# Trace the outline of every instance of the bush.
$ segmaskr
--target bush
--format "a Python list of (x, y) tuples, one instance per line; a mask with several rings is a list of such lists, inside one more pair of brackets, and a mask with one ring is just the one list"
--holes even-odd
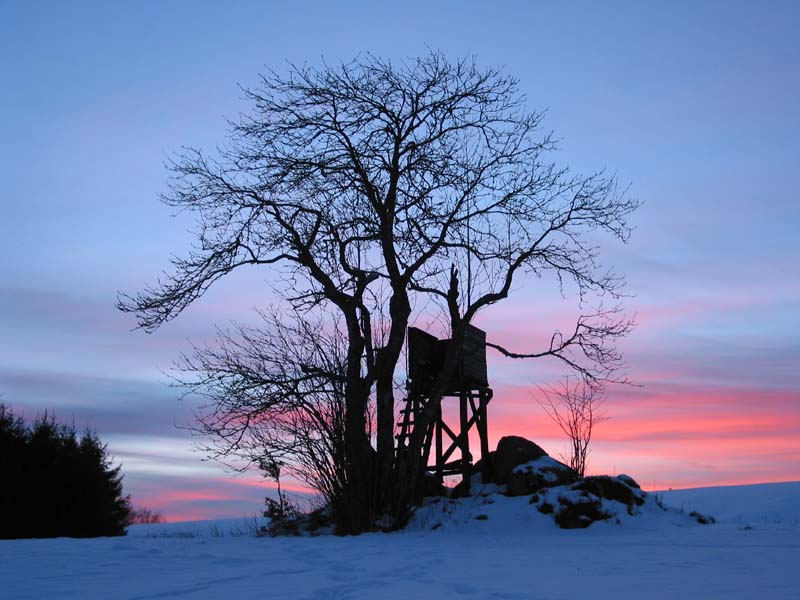
[(122, 495), (122, 477), (119, 466), (113, 466), (104, 446), (93, 432), (88, 431), (78, 436), (74, 427), (56, 423), (54, 417), (46, 413), (29, 427), (6, 406), (0, 402), (0, 538), (88, 537), (124, 535), (131, 509), (129, 497)]
[(281, 496), (280, 501), (267, 497), (264, 502), (266, 508), (263, 512), (263, 516), (267, 518), (268, 522), (266, 528), (266, 532), (272, 536), (285, 535), (299, 535), (299, 527), (302, 514), (296, 506)]
[(153, 511), (146, 507), (136, 507), (131, 509), (129, 517), (129, 524), (156, 524), (165, 523), (166, 519), (159, 513)]

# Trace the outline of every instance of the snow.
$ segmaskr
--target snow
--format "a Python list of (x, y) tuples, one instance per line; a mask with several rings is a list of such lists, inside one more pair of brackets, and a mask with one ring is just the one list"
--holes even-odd
[[(407, 532), (343, 538), (332, 536), (288, 538), (254, 537), (262, 521), (256, 518), (130, 527), (128, 537), (116, 538), (0, 541), (0, 597), (10, 599), (74, 598), (78, 599), (235, 598), (367, 599), (450, 598), (624, 599), (639, 596), (651, 599), (683, 598), (768, 599), (798, 598), (800, 587), (800, 522), (800, 482), (672, 491), (650, 495), (634, 517), (620, 503), (615, 518), (578, 530), (561, 530), (526, 497), (506, 498), (488, 487), (459, 502), (435, 501), (419, 510)], [(718, 517), (717, 525), (701, 525), (687, 515), (694, 509)], [(664, 511), (656, 500), (675, 508)]]
[(152, 538), (181, 538), (185, 539), (198, 538), (245, 537), (256, 537), (262, 527), (266, 526), (267, 521), (264, 517), (252, 516), (253, 517), (234, 518), (200, 521), (194, 521), (140, 525), (129, 527), (127, 537)]
[(745, 486), (733, 486), (672, 490), (661, 493), (665, 501), (674, 506), (683, 507), (686, 511), (699, 510), (712, 514), (719, 521), (743, 524), (752, 523), (758, 524), (773, 523), (778, 524), (785, 523), (800, 528), (800, 482), (785, 482), (783, 483), (757, 484)]
[(545, 455), (522, 464), (514, 468), (512, 472), (519, 473), (539, 473), (545, 480), (553, 483), (558, 481), (558, 476), (555, 471), (560, 471), (565, 468), (563, 464), (549, 456)]

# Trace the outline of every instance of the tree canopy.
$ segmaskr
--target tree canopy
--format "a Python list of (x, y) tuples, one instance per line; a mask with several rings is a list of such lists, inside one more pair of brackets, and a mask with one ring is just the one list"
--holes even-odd
[[(296, 315), (321, 315), (342, 337), (340, 373), (343, 438), (340, 530), (363, 531), (391, 505), (410, 503), (419, 478), (422, 438), (456, 364), (458, 344), (452, 344), (427, 414), (414, 426), (409, 453), (399, 457), (394, 444), (396, 377), (408, 325), (421, 317), (412, 307), (427, 306), (431, 318), (440, 318), (456, 341), (479, 312), (507, 298), (523, 275), (538, 277), (551, 273), (561, 282), (571, 281), (583, 301), (620, 298), (624, 279), (601, 266), (594, 235), (604, 233), (624, 242), (631, 231), (626, 219), (639, 203), (625, 195), (614, 176), (576, 174), (552, 161), (555, 139), (542, 128), (544, 113), (530, 110), (516, 80), (498, 69), (482, 68), (473, 60), (450, 61), (436, 52), (399, 64), (368, 55), (340, 65), (291, 66), (287, 74), (269, 72), (244, 92), (253, 109), (231, 123), (229, 140), (211, 155), (189, 147), (171, 163), (173, 178), (165, 203), (198, 216), (197, 247), (173, 262), (173, 269), (142, 293), (120, 298), (120, 309), (138, 314), (139, 325), (149, 332), (176, 316), (227, 273), (244, 266), (267, 265), (282, 276), (284, 298)], [(548, 347), (519, 350), (488, 344), (513, 357), (554, 357), (594, 386), (620, 379), (622, 360), (613, 343), (632, 327), (614, 304), (598, 304), (577, 317), (573, 332), (555, 332)], [(208, 375), (232, 372), (251, 393), (262, 382), (267, 390), (274, 382), (247, 368), (229, 371), (230, 363), (211, 353), (193, 363)], [(266, 412), (255, 406), (243, 421), (250, 427)], [(238, 442), (225, 431), (221, 439), (234, 452)], [(371, 406), (375, 411), (375, 450), (371, 442)]]
[(74, 427), (57, 423), (52, 414), (40, 415), (30, 427), (8, 407), (0, 402), (0, 530), (0, 538), (88, 537), (124, 535), (130, 511), (129, 497), (123, 496), (121, 466), (114, 466), (99, 438), (89, 430), (79, 436)]

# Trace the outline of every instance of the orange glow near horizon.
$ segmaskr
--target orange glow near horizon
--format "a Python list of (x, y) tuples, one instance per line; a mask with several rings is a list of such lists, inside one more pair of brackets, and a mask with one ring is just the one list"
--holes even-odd
[[(219, 518), (223, 515), (234, 516), (220, 510), (219, 505), (244, 501), (251, 501), (255, 498), (262, 498), (262, 503), (252, 502), (252, 515), (260, 512), (264, 496), (273, 495), (277, 488), (274, 482), (267, 480), (255, 473), (233, 478), (217, 477), (191, 481), (191, 489), (169, 489), (161, 488), (137, 495), (137, 501), (165, 517), (170, 522), (176, 522)], [(294, 497), (314, 494), (310, 489), (296, 482), (281, 480), (281, 490)], [(180, 480), (176, 480), (174, 485), (181, 485)], [(209, 504), (208, 508), (204, 508), (203, 504)]]
[[(645, 489), (677, 489), (723, 485), (737, 485), (800, 480), (800, 417), (794, 412), (778, 411), (777, 407), (795, 406), (797, 398), (792, 392), (771, 390), (708, 390), (704, 392), (690, 392), (677, 387), (650, 390), (637, 388), (618, 397), (610, 396), (604, 406), (609, 418), (595, 426), (588, 471), (592, 474), (630, 474)], [(173, 521), (218, 517), (219, 509), (198, 507), (204, 502), (222, 502), (274, 493), (275, 484), (254, 473), (243, 476), (204, 480), (202, 489), (189, 491), (159, 490), (146, 497), (147, 503)], [(504, 397), (496, 396), (489, 414), (490, 445), (493, 449), (502, 436), (517, 435), (533, 440), (557, 459), (566, 447), (565, 436), (523, 388), (506, 388)], [(314, 494), (300, 482), (281, 481), (281, 488), (293, 495)], [(479, 457), (477, 439), (471, 439), (473, 455)]]
[[(737, 390), (717, 388), (694, 391), (682, 386), (665, 385), (612, 391), (602, 408), (610, 418), (595, 426), (588, 468), (593, 474), (623, 472), (635, 477), (645, 489), (680, 488), (761, 483), (800, 480), (800, 417), (797, 393), (784, 390)], [(546, 415), (529, 393), (514, 389), (514, 393), (499, 400), (490, 428), (493, 443), (503, 435), (517, 434), (536, 441), (555, 457), (566, 447), (566, 437)]]

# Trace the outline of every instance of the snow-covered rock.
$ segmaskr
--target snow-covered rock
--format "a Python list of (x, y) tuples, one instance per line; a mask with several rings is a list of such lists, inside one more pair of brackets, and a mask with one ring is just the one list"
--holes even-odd
[(507, 482), (509, 476), (515, 467), (526, 462), (548, 455), (543, 449), (533, 442), (524, 438), (517, 436), (505, 436), (499, 440), (493, 459), (494, 463), (494, 482), (503, 484)]
[(543, 488), (568, 484), (573, 482), (579, 477), (573, 469), (549, 456), (545, 455), (517, 466), (511, 472), (507, 480), (507, 495), (513, 496), (529, 495)]
[[(619, 477), (603, 476), (590, 476), (584, 478), (572, 485), (572, 490), (584, 491), (596, 497), (616, 501), (631, 507), (643, 504), (646, 493), (641, 490), (631, 478), (627, 477), (623, 479)], [(627, 482), (632, 481), (633, 485)]]

